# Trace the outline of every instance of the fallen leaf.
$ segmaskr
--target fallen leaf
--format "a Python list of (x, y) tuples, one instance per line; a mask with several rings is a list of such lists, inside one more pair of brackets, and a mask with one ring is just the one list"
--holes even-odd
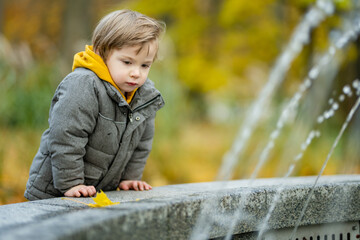
[(69, 200), (86, 205), (94, 208), (99, 207), (103, 207), (113, 205), (120, 204), (120, 202), (112, 202), (102, 190), (101, 189), (99, 193), (97, 193), (96, 197), (92, 198), (95, 203), (96, 204), (89, 203), (89, 204), (82, 202), (78, 200), (67, 198), (61, 198), (64, 200)]
[(88, 206), (93, 207), (101, 207), (113, 205), (120, 204), (120, 202), (112, 202), (101, 189), (99, 193), (98, 192), (95, 198), (92, 198), (93, 200), (96, 204), (88, 204)]

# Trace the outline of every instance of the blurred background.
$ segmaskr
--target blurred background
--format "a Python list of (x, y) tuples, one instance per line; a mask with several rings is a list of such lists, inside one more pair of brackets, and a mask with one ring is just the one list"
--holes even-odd
[[(129, 8), (163, 21), (167, 24), (167, 31), (161, 42), (160, 58), (152, 67), (150, 77), (162, 93), (167, 106), (158, 112), (153, 150), (146, 166), (143, 179), (154, 186), (183, 183), (213, 181), (216, 177), (222, 163), (223, 156), (230, 148), (249, 108), (265, 85), (272, 67), (288, 42), (295, 28), (309, 8), (314, 4), (315, 0), (272, 0), (250, 1), (228, 0), (137, 0), (125, 1), (103, 0), (67, 0), (57, 1), (35, 0), (0, 0), (0, 204), (4, 204), (25, 201), (23, 194), (32, 160), (38, 148), (42, 132), (48, 127), (47, 121), (50, 102), (57, 85), (71, 70), (73, 56), (76, 52), (83, 51), (85, 44), (91, 44), (92, 31), (101, 17), (114, 10)], [(259, 177), (278, 177), (284, 175), (287, 161), (299, 152), (308, 132), (315, 127), (321, 131), (321, 137), (314, 140), (295, 169), (294, 176), (317, 175), (350, 109), (356, 100), (356, 95), (346, 97), (333, 117), (322, 124), (316, 124), (317, 116), (329, 107), (331, 97), (335, 98), (341, 93), (344, 86), (349, 85), (360, 75), (360, 41), (357, 37), (337, 57), (339, 62), (329, 74), (324, 74), (318, 88), (311, 88), (302, 101), (298, 113), (287, 123), (269, 156), (269, 160), (260, 172)], [(335, 1), (335, 12), (310, 32), (310, 40), (292, 64), (284, 80), (263, 112), (262, 117), (238, 163), (234, 168), (234, 179), (248, 178), (257, 162), (261, 151), (265, 146), (285, 104), (297, 90), (310, 69), (331, 43), (333, 34), (344, 25), (344, 17), (351, 15), (354, 8), (352, 0)], [(360, 113), (356, 113), (325, 169), (325, 174), (359, 174), (360, 136)]]

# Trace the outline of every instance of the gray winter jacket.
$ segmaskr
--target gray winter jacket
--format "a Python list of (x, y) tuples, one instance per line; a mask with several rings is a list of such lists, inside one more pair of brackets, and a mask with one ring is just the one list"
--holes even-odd
[(126, 179), (137, 180), (141, 179), (146, 160), (151, 150), (154, 133), (154, 122), (156, 111), (163, 107), (164, 102), (160, 93), (149, 79), (137, 90), (130, 104), (125, 101), (117, 90), (109, 83), (99, 79), (95, 73), (85, 68), (77, 68), (74, 72), (70, 73), (59, 85), (52, 100), (49, 116), (49, 128), (43, 133), (39, 149), (32, 164), (24, 196), (29, 200), (33, 200), (63, 196), (68, 189), (79, 184), (92, 185), (98, 190), (115, 190), (121, 181)]

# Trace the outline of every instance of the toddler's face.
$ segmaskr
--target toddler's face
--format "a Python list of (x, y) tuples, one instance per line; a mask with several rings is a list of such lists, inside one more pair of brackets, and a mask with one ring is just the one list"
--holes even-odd
[(153, 63), (157, 50), (157, 46), (155, 42), (149, 42), (144, 45), (139, 53), (140, 46), (125, 46), (120, 49), (115, 49), (111, 51), (106, 61), (106, 64), (109, 70), (111, 76), (115, 83), (124, 94), (127, 92), (131, 92), (144, 84), (146, 80), (152, 63)]

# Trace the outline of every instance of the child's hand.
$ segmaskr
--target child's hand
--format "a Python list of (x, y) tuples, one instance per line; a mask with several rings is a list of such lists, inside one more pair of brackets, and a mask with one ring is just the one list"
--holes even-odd
[(151, 190), (152, 188), (149, 184), (143, 181), (131, 180), (123, 180), (125, 181), (121, 181), (119, 185), (119, 188), (123, 190), (128, 190), (132, 189), (136, 191), (141, 190), (139, 191), (147, 190)]
[(67, 197), (78, 197), (85, 196), (83, 197), (93, 196), (96, 194), (96, 190), (94, 186), (79, 185), (74, 187), (73, 187), (66, 192), (65, 193), (64, 195)]

